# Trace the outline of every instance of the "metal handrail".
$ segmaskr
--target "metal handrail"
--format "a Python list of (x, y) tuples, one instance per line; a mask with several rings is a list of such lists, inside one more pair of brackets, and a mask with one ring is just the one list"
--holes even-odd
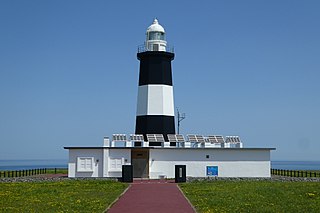
[[(147, 52), (147, 51), (151, 51), (153, 50), (149, 50), (146, 46), (145, 44), (141, 44), (143, 45), (139, 45), (138, 48), (138, 53)], [(163, 52), (175, 53), (174, 52), (174, 46), (168, 45), (167, 43), (166, 47), (166, 51)]]

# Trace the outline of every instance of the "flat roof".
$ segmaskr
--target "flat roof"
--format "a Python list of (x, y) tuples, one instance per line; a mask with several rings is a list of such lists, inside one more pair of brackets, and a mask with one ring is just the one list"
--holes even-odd
[(64, 149), (176, 149), (181, 150), (185, 149), (190, 150), (209, 149), (224, 150), (276, 150), (276, 148), (254, 148), (256, 147), (248, 148), (220, 148), (216, 147), (198, 148), (188, 148), (170, 147), (64, 147)]

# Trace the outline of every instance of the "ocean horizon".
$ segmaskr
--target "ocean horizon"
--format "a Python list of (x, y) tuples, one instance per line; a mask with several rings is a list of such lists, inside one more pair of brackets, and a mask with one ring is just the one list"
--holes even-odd
[(27, 159), (29, 160), (0, 160), (0, 171), (11, 170), (26, 170), (30, 169), (47, 168), (68, 168), (68, 160), (66, 159), (41, 159), (33, 160)]
[[(46, 168), (68, 168), (68, 160), (66, 159), (48, 159), (40, 160), (42, 159), (38, 159), (36, 160), (0, 160), (0, 171), (11, 170), (25, 170), (29, 169)], [(320, 161), (282, 161), (279, 160), (275, 161), (271, 161), (271, 168), (275, 169), (294, 170), (320, 170)]]

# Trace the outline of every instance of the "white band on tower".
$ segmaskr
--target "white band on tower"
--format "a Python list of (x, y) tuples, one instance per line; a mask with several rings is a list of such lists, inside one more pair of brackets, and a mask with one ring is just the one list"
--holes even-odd
[(174, 112), (173, 91), (173, 87), (168, 85), (143, 85), (138, 87), (138, 99), (137, 116), (150, 115), (157, 115), (174, 116)]

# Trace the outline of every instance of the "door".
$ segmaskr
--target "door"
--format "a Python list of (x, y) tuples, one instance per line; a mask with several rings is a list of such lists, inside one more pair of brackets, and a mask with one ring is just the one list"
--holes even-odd
[(148, 178), (149, 176), (149, 150), (147, 149), (148, 150), (136, 149), (138, 150), (132, 149), (132, 153), (131, 154), (132, 158), (131, 160), (133, 168), (133, 177), (136, 178)]

